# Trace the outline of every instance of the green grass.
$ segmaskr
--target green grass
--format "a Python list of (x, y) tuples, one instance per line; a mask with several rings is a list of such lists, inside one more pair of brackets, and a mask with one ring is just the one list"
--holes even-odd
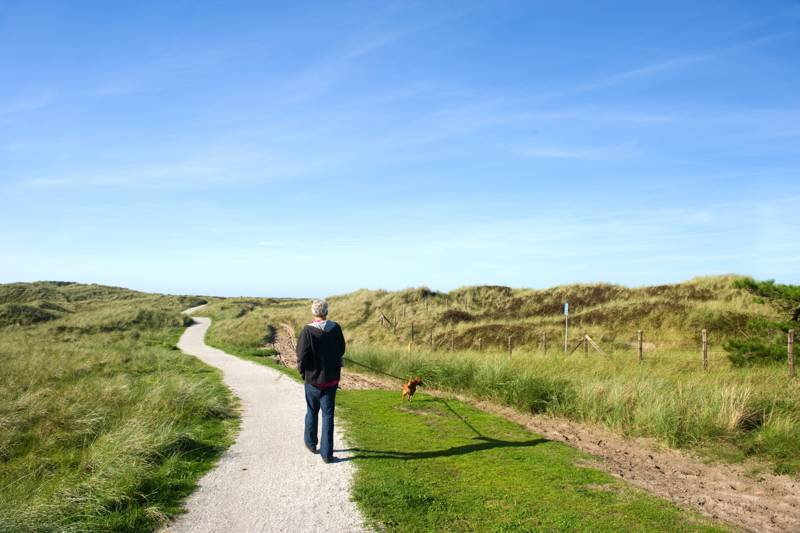
[(356, 347), (349, 350), (348, 357), (376, 370), (398, 376), (421, 375), (429, 386), (456, 392), (464, 392), (527, 412), (540, 413), (600, 424), (622, 435), (654, 437), (667, 446), (693, 449), (715, 459), (737, 462), (750, 458), (766, 463), (778, 472), (794, 474), (800, 471), (800, 382), (787, 379), (782, 368), (766, 367), (741, 369), (732, 367), (721, 356), (711, 362), (713, 371), (702, 372), (696, 357), (687, 357), (679, 353), (670, 354), (638, 364), (625, 356), (616, 356), (519, 353), (429, 352)]
[(400, 403), (399, 394), (382, 391), (341, 391), (337, 400), (337, 415), (347, 429), (347, 438), (354, 448), (354, 460), (357, 467), (354, 484), (354, 499), (372, 522), (398, 532), (435, 531), (723, 531), (722, 527), (660, 499), (651, 496), (586, 465), (591, 457), (560, 443), (546, 440), (509, 421), (477, 410), (454, 400), (444, 400), (418, 394), (411, 403)]
[[(528, 412), (546, 413), (579, 421), (598, 423), (620, 434), (653, 437), (666, 446), (693, 449), (711, 458), (734, 462), (753, 460), (752, 469), (770, 468), (779, 473), (800, 473), (800, 384), (787, 378), (785, 361), (734, 369), (724, 348), (732, 339), (785, 338), (785, 334), (775, 329), (776, 324), (788, 324), (786, 308), (743, 286), (744, 277), (716, 276), (665, 286), (630, 288), (605, 284), (565, 286), (542, 290), (487, 286), (462, 288), (443, 294), (423, 288), (392, 292), (363, 290), (329, 298), (332, 318), (342, 324), (351, 357), (380, 371), (400, 376), (420, 374), (433, 386), (453, 391), (462, 391)], [(211, 342), (242, 353), (255, 352), (264, 342), (268, 326), (289, 323), (298, 328), (308, 320), (310, 300), (242, 299), (216, 299), (204, 311), (216, 321), (210, 335)], [(563, 320), (561, 302), (569, 300), (573, 311), (570, 320), (573, 346), (581, 332), (586, 331), (612, 356), (574, 354), (569, 358), (562, 353)], [(710, 341), (710, 371), (702, 372), (699, 329), (708, 328)], [(644, 330), (645, 360), (640, 364), (636, 362), (635, 340), (638, 329)], [(414, 351), (407, 353), (411, 323), (415, 326)], [(504, 353), (508, 335), (513, 335), (514, 356)], [(539, 344), (544, 333), (550, 341), (546, 357)], [(394, 323), (390, 328), (381, 319), (381, 313)], [(435, 350), (427, 344), (432, 330)], [(477, 351), (479, 338), (483, 340), (484, 352)]]
[[(570, 301), (572, 331), (576, 334), (586, 331), (608, 351), (632, 352), (638, 329), (643, 331), (649, 349), (661, 351), (694, 350), (699, 346), (699, 330), (708, 329), (713, 349), (720, 350), (725, 341), (750, 331), (749, 323), (754, 319), (773, 321), (785, 320), (785, 309), (734, 284), (743, 277), (733, 275), (698, 278), (679, 284), (634, 288), (605, 284), (559, 286), (542, 290), (489, 286), (464, 287), (444, 294), (423, 288), (398, 291), (362, 290), (329, 298), (332, 316), (343, 325), (348, 340), (361, 345), (405, 345), (409, 340), (413, 322), (417, 341), (428, 341), (432, 332), (435, 346), (449, 348), (452, 342), (456, 349), (475, 349), (480, 338), (484, 347), (503, 348), (512, 334), (516, 348), (529, 351), (539, 348), (542, 334), (547, 334), (551, 348), (558, 346), (563, 334), (563, 302)], [(206, 311), (211, 318), (226, 319), (231, 332), (236, 331), (237, 343), (262, 342), (266, 334), (266, 326), (286, 322), (299, 326), (309, 319), (310, 299), (233, 298), (212, 300)], [(379, 319), (381, 314), (391, 320), (390, 328)]]
[(180, 313), (188, 299), (144, 294), (121, 289), (71, 284), (40, 283), (0, 285), (0, 301), (9, 306), (18, 301), (37, 308), (58, 307), (57, 316), (44, 321), (0, 328), (0, 459), (0, 531), (146, 531), (156, 529), (181, 510), (181, 502), (232, 441), (238, 421), (233, 399), (222, 383), (219, 373), (174, 348), (184, 324)]
[[(435, 399), (419, 392), (411, 403), (401, 404), (398, 393), (382, 391), (338, 391), (337, 396), (337, 422), (345, 427), (356, 465), (352, 496), (371, 524), (379, 530), (404, 532), (427, 531), (618, 531), (626, 529), (638, 531), (728, 531), (727, 527), (680, 509), (668, 502), (651, 496), (590, 466), (592, 457), (560, 443), (550, 441), (500, 417), (482, 412), (455, 400)], [(227, 346), (208, 339), (219, 339), (227, 324), (223, 321), (212, 323), (206, 342), (239, 356), (279, 370), (299, 381), (298, 372), (278, 365), (270, 359), (251, 353), (252, 349), (235, 343)]]

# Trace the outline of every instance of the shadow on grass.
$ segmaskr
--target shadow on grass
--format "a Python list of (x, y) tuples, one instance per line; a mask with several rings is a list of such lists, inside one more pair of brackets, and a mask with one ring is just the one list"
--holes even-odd
[(336, 452), (356, 452), (354, 456), (339, 458), (340, 461), (375, 459), (386, 459), (409, 460), (426, 459), (455, 456), (498, 448), (517, 447), (530, 447), (549, 442), (546, 438), (540, 438), (523, 441), (508, 441), (484, 437), (473, 437), (473, 440), (478, 440), (479, 442), (438, 450), (414, 452), (409, 452), (390, 450), (376, 450), (357, 447), (339, 450)]
[(455, 456), (498, 448), (517, 447), (531, 447), (551, 441), (543, 438), (537, 438), (524, 441), (512, 441), (496, 439), (484, 435), (477, 429), (464, 417), (454, 410), (446, 400), (439, 398), (424, 398), (415, 403), (440, 403), (476, 435), (471, 439), (479, 442), (439, 450), (412, 452), (389, 450), (377, 450), (355, 447), (335, 451), (342, 452), (356, 452), (353, 456), (339, 459), (341, 461), (369, 459), (387, 459), (410, 460)]

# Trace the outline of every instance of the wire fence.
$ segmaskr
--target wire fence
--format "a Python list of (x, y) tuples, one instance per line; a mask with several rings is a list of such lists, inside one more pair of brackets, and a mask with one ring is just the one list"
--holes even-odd
[[(400, 322), (406, 317), (406, 309), (403, 305), (402, 314), (394, 313), (387, 315), (384, 311), (378, 310), (378, 319), (382, 327), (390, 331), (399, 343), (407, 343), (409, 351), (416, 347), (429, 349), (433, 351), (445, 350), (454, 351), (506, 351), (510, 355), (517, 351), (532, 352), (547, 355), (561, 353), (573, 355), (581, 351), (585, 356), (595, 353), (605, 356), (622, 351), (633, 353), (636, 361), (641, 363), (647, 358), (652, 357), (656, 351), (654, 342), (648, 341), (644, 330), (639, 330), (624, 343), (625, 349), (621, 349), (620, 343), (615, 336), (611, 347), (605, 347), (585, 331), (571, 337), (566, 329), (562, 340), (555, 335), (551, 336), (552, 328), (538, 332), (530, 332), (526, 333), (527, 342), (518, 342), (515, 335), (493, 335), (489, 337), (474, 335), (467, 339), (464, 334), (459, 334), (457, 344), (455, 329), (448, 330), (440, 325), (434, 324), (426, 329), (418, 327), (413, 320), (406, 326), (400, 326)], [(666, 352), (674, 351), (697, 352), (699, 364), (703, 371), (709, 371), (711, 362), (724, 359), (728, 355), (727, 351), (711, 349), (711, 331), (702, 328), (692, 341), (661, 349)], [(794, 349), (795, 330), (791, 329), (787, 332), (786, 355), (788, 374), (789, 378), (795, 378), (797, 373)], [(447, 312), (456, 318), (460, 311), (449, 308)], [(531, 336), (540, 339), (533, 343), (529, 340)]]

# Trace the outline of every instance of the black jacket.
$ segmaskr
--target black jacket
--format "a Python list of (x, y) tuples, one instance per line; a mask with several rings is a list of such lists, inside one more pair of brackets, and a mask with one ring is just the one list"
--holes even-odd
[(316, 385), (340, 379), (343, 356), (345, 352), (345, 340), (340, 326), (332, 321), (325, 321), (323, 330), (315, 325), (306, 325), (300, 334), (296, 350), (298, 365), (298, 369), (306, 384)]

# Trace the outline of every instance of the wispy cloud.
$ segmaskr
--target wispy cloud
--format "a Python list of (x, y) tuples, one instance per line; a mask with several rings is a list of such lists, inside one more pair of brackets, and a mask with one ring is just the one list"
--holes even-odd
[(62, 187), (67, 188), (87, 186), (104, 187), (126, 187), (170, 189), (212, 184), (227, 184), (257, 181), (262, 182), (286, 179), (302, 175), (317, 168), (305, 165), (300, 161), (293, 161), (262, 151), (235, 149), (217, 149), (200, 155), (137, 165), (135, 161), (121, 161), (115, 164), (107, 163), (61, 174), (24, 177), (16, 181), (17, 186), (38, 187)]
[(350, 49), (343, 54), (343, 58), (353, 59), (363, 56), (388, 45), (398, 40), (404, 33), (400, 31), (391, 31), (369, 38), (364, 39), (351, 45)]
[(423, 22), (382, 28), (381, 30), (365, 32), (356, 32), (354, 37), (335, 44), (327, 56), (308, 65), (299, 72), (285, 80), (284, 84), (286, 88), (283, 92), (283, 98), (288, 101), (295, 102), (317, 97), (325, 92), (338, 82), (348, 76), (354, 69), (358, 61), (371, 54), (395, 44), (413, 34), (432, 30), (455, 19), (466, 16), (483, 7), (480, 3), (461, 3), (458, 8), (450, 8), (443, 14), (432, 15)]
[(563, 87), (530, 96), (535, 99), (559, 97), (590, 92), (600, 89), (615, 87), (628, 81), (644, 79), (656, 75), (671, 72), (714, 60), (726, 55), (756, 47), (796, 35), (796, 31), (781, 31), (708, 50), (678, 55), (600, 77), (593, 80)]
[(632, 142), (618, 145), (600, 146), (567, 146), (545, 145), (529, 146), (515, 149), (513, 152), (524, 157), (535, 158), (569, 159), (584, 160), (604, 160), (617, 159), (630, 156), (634, 153), (636, 144)]
[(101, 78), (86, 88), (85, 93), (90, 96), (108, 97), (144, 93), (159, 90), (164, 86), (174, 82), (177, 76), (184, 77), (188, 74), (211, 72), (224, 67), (230, 62), (256, 50), (258, 46), (252, 42), (234, 42), (222, 45), (171, 47), (160, 50), (152, 50), (140, 61), (117, 68), (108, 69)]
[(523, 111), (516, 114), (518, 119), (537, 120), (563, 120), (593, 122), (613, 122), (643, 124), (666, 124), (687, 120), (684, 116), (678, 114), (671, 110), (661, 109), (652, 110), (622, 109), (615, 107), (605, 107), (594, 106), (590, 107), (578, 106), (554, 110), (550, 109), (545, 110)]
[(702, 62), (708, 61), (715, 58), (717, 54), (711, 53), (702, 53), (698, 54), (692, 54), (671, 58), (666, 60), (609, 75), (591, 82), (577, 85), (567, 88), (564, 92), (575, 93), (589, 92), (598, 89), (612, 87), (629, 80), (642, 78), (661, 73), (674, 70)]
[(51, 92), (36, 92), (17, 99), (6, 102), (0, 102), (0, 115), (5, 115), (33, 111), (41, 109), (53, 103), (55, 99), (55, 94)]
[(393, 30), (374, 35), (363, 36), (343, 45), (340, 45), (338, 50), (331, 52), (324, 58), (316, 61), (308, 65), (295, 74), (286, 78), (282, 84), (284, 88), (281, 99), (291, 102), (297, 102), (318, 96), (324, 93), (332, 86), (347, 76), (359, 59), (397, 41), (407, 32), (398, 30)]

